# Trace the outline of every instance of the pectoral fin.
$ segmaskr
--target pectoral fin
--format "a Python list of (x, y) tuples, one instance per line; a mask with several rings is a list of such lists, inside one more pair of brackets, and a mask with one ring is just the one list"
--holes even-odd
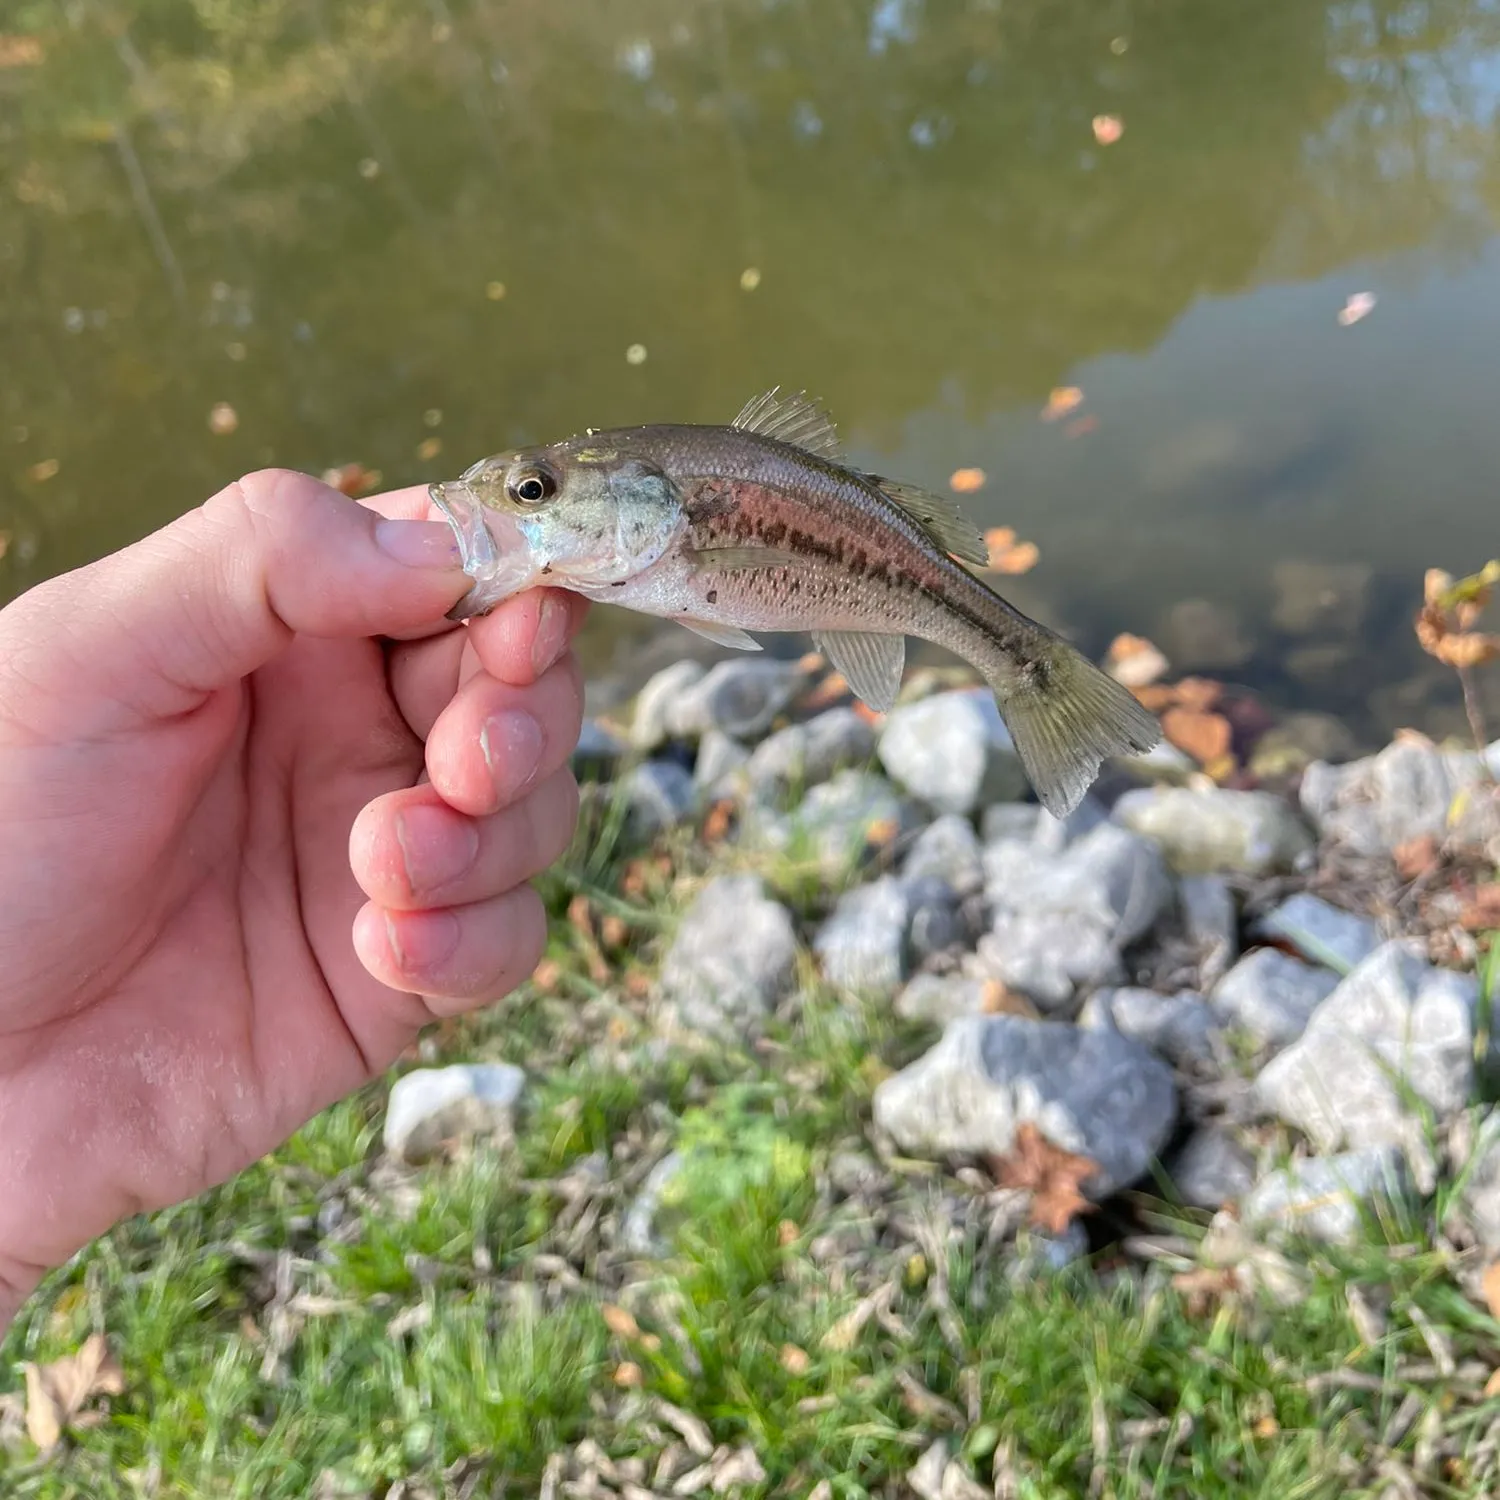
[(675, 616), (676, 622), (702, 637), (722, 646), (745, 651), (762, 651), (762, 645), (745, 632), (733, 626), (702, 620), (687, 616)]

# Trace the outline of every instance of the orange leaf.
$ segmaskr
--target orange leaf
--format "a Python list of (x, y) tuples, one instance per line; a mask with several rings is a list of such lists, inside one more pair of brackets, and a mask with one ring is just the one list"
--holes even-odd
[(39, 65), (43, 61), (44, 53), (40, 38), (28, 35), (0, 35), (0, 70), (12, 69)]
[(1162, 684), (1154, 684), (1132, 689), (1134, 697), (1150, 712), (1159, 713), (1179, 700), (1177, 690), (1174, 686)]
[(984, 538), (988, 551), (988, 570), (1016, 576), (1029, 571), (1039, 559), (1039, 550), (1036, 544), (1028, 542), (1023, 543), (1017, 542), (1013, 527), (998, 527), (987, 531)]
[(713, 804), (706, 815), (703, 830), (703, 839), (706, 844), (712, 845), (722, 842), (728, 835), (732, 822), (735, 803), (730, 799), (721, 799)]
[(977, 467), (958, 468), (950, 477), (949, 483), (954, 492), (965, 493), (976, 491), (984, 485), (986, 478), (984, 470)]
[(1229, 722), (1220, 715), (1186, 707), (1175, 706), (1166, 710), (1161, 719), (1163, 734), (1174, 745), (1205, 766), (1226, 756), (1230, 750), (1232, 734)]
[(373, 491), (381, 483), (382, 475), (379, 470), (369, 468), (362, 464), (354, 462), (326, 470), (322, 477), (325, 484), (352, 498), (357, 498)]
[(1439, 863), (1440, 853), (1438, 841), (1432, 834), (1426, 834), (1401, 843), (1393, 849), (1393, 859), (1399, 874), (1406, 880), (1414, 880), (1430, 873)]
[(981, 993), (981, 1010), (990, 1014), (1005, 1014), (1021, 1016), (1031, 1019), (1040, 1019), (1038, 1012), (1026, 997), (1012, 990), (1001, 981), (992, 979), (984, 982)]
[(1489, 1264), (1482, 1274), (1481, 1285), (1485, 1300), (1492, 1317), (1500, 1321), (1500, 1259)]
[(627, 1310), (615, 1304), (606, 1303), (601, 1306), (601, 1316), (608, 1330), (617, 1337), (627, 1340), (636, 1340), (640, 1338), (641, 1330), (635, 1317)]
[(1469, 931), (1479, 931), (1500, 928), (1500, 881), (1479, 887), (1471, 901), (1467, 903), (1460, 916), (1461, 924)]
[(1088, 1158), (1065, 1151), (1051, 1143), (1030, 1121), (1019, 1126), (1010, 1152), (993, 1160), (994, 1175), (1000, 1186), (1030, 1190), (1033, 1195), (1030, 1214), (1031, 1223), (1053, 1234), (1061, 1234), (1077, 1214), (1095, 1211), (1095, 1206), (1079, 1190), (1081, 1183), (1096, 1174), (1099, 1166)]
[(1481, 665), (1500, 657), (1500, 636), (1470, 632), (1450, 634), (1438, 642), (1431, 654), (1446, 664), (1458, 668), (1468, 668)]
[(1112, 145), (1122, 137), (1124, 127), (1118, 117), (1110, 115), (1098, 115), (1092, 119), (1092, 128), (1096, 141), (1102, 145)]
[(1198, 677), (1187, 677), (1176, 683), (1176, 701), (1184, 707), (1206, 711), (1215, 708), (1222, 698), (1222, 684), (1214, 680)]
[(1142, 637), (1125, 633), (1116, 637), (1110, 646), (1106, 656), (1105, 665), (1110, 674), (1127, 687), (1140, 688), (1153, 683), (1166, 672), (1168, 665), (1166, 658), (1154, 644)]
[(1073, 386), (1055, 388), (1050, 392), (1048, 402), (1041, 412), (1042, 420), (1055, 421), (1071, 413), (1081, 405), (1084, 399), (1084, 394), (1080, 388)]

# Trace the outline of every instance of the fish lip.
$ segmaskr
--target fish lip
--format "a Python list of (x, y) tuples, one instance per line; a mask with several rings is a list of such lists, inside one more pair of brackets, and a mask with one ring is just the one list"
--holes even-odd
[(494, 541), (485, 523), (483, 510), (466, 481), (462, 480), (429, 484), (428, 490), (429, 499), (453, 530), (459, 549), (462, 569), (475, 583), (447, 613), (447, 620), (458, 622), (485, 614), (493, 605), (483, 599), (484, 582), (497, 570), (499, 556)]

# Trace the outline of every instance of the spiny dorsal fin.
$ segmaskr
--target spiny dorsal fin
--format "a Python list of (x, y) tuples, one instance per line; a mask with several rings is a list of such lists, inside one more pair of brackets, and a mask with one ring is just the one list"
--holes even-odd
[(989, 560), (988, 550), (980, 531), (952, 500), (917, 487), (870, 474), (869, 479), (895, 504), (920, 525), (943, 551), (968, 562), (984, 566)]
[(778, 398), (779, 385), (756, 397), (743, 407), (731, 424), (736, 428), (797, 446), (817, 456), (832, 457), (838, 453), (838, 436), (832, 420), (815, 399), (800, 391), (784, 398)]

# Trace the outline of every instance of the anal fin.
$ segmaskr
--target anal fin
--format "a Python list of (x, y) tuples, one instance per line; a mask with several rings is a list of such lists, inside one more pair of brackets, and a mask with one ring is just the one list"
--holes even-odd
[(905, 663), (905, 636), (848, 631), (814, 631), (813, 638), (815, 646), (826, 654), (833, 665), (846, 679), (855, 695), (875, 711), (885, 713), (894, 705), (900, 686)]

